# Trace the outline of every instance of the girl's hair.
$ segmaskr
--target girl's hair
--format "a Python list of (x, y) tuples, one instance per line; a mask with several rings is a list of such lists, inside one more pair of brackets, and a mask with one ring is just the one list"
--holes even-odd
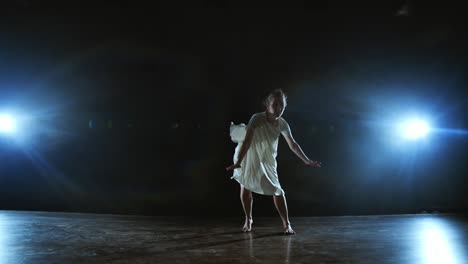
[(264, 103), (265, 106), (268, 107), (270, 103), (273, 99), (273, 98), (280, 97), (282, 98), (284, 102), (284, 106), (286, 107), (287, 102), (287, 98), (286, 94), (281, 90), (283, 89), (276, 89), (274, 90), (268, 94), (263, 103)]

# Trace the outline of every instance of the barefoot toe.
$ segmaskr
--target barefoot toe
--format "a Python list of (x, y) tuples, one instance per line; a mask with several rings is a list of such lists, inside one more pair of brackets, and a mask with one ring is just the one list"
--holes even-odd
[(296, 233), (289, 224), (286, 228), (285, 226), (284, 233), (286, 235), (295, 235)]

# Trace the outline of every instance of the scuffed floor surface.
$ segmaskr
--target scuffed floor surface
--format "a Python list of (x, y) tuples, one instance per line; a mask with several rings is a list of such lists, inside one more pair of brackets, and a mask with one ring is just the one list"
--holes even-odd
[(279, 218), (255, 218), (253, 233), (241, 233), (240, 229), (243, 222), (242, 218), (231, 218), (207, 219), (183, 217), (150, 217), (68, 213), (0, 211), (0, 264), (39, 263), (172, 263), (333, 263), (467, 263), (468, 242), (468, 222), (466, 218), (454, 215), (423, 215), (363, 216), (295, 218), (290, 219), (298, 235), (292, 236), (282, 236)]

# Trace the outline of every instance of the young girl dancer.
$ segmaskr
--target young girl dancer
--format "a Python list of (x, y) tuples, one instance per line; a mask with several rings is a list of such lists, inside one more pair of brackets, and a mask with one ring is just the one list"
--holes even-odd
[[(289, 126), (285, 119), (281, 117), (286, 106), (286, 96), (280, 88), (270, 93), (267, 97), (264, 102), (266, 109), (264, 112), (257, 113), (252, 116), (247, 126), (231, 124), (230, 130), (233, 141), (239, 143), (234, 154), (234, 163), (225, 169), (228, 170), (234, 170), (232, 178), (236, 180), (240, 183), (240, 196), (245, 214), (245, 223), (242, 230), (249, 233), (252, 229), (252, 207), (253, 201), (252, 192), (265, 195), (272, 195), (274, 203), (283, 223), (284, 234), (290, 235), (295, 233), (291, 226), (288, 215), (288, 211), (285, 196), (278, 179), (276, 158), (277, 154), (278, 139), (280, 134), (284, 136), (290, 148), (306, 165), (314, 167), (321, 167), (321, 162), (310, 160), (304, 153), (293, 137)], [(244, 137), (241, 131), (246, 129)], [(239, 129), (241, 132), (239, 136)]]

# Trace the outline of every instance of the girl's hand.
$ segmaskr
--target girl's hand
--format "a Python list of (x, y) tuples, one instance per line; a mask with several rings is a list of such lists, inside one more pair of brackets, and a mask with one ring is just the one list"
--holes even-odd
[(227, 171), (233, 170), (237, 168), (240, 168), (241, 167), (240, 164), (236, 163), (236, 164), (231, 165), (227, 167), (226, 168)]
[(305, 163), (305, 165), (319, 168), (321, 167), (321, 162), (311, 160), (307, 160)]

